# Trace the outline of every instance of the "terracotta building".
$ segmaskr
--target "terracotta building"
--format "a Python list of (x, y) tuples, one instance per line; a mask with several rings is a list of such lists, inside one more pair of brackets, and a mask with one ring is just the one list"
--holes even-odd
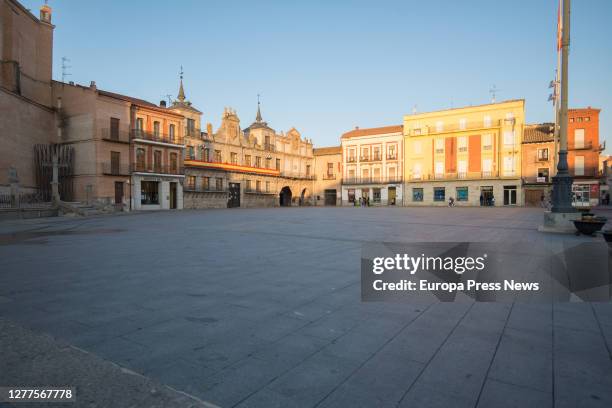
[(35, 192), (38, 188), (34, 156), (34, 146), (38, 144), (47, 145), (57, 140), (55, 112), (51, 86), (53, 42), (53, 30), (51, 8), (44, 4), (40, 10), (40, 18), (36, 17), (18, 2), (13, 0), (0, 0), (0, 175), (0, 193), (8, 193), (16, 189), (28, 192)]
[(362, 198), (372, 205), (403, 205), (403, 194), (402, 181), (404, 169), (404, 154), (403, 125), (361, 129), (357, 128), (342, 135), (341, 139), (343, 154), (342, 205), (354, 205)]
[(341, 205), (341, 188), (343, 168), (342, 163), (342, 146), (335, 146), (331, 147), (314, 148), (313, 153), (315, 161), (315, 205), (319, 205), (332, 206)]
[(599, 156), (603, 148), (599, 141), (599, 109), (589, 108), (573, 108), (568, 111), (568, 164), (574, 180), (572, 188), (573, 192), (573, 202), (575, 207), (590, 207), (598, 204), (600, 195), (600, 187)]
[(524, 121), (524, 100), (514, 100), (503, 102), (417, 114), (406, 115), (404, 119), (405, 157), (405, 205), (447, 205), (449, 198), (453, 198), (456, 205), (483, 206), (521, 205), (521, 139)]

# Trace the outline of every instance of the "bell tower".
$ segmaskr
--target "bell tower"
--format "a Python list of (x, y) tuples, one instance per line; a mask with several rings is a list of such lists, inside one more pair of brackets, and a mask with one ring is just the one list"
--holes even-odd
[(40, 12), (39, 17), (40, 15), (40, 21), (50, 24), (51, 24), (52, 8), (47, 4), (47, 0), (45, 0), (45, 4), (43, 4), (40, 8)]

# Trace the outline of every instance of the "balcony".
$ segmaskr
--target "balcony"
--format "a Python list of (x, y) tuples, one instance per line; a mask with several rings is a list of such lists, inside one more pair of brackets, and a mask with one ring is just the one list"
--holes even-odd
[(402, 183), (402, 176), (390, 177), (372, 176), (370, 177), (347, 177), (342, 180), (342, 184), (347, 185), (372, 184), (395, 184)]
[(172, 137), (166, 134), (150, 132), (145, 131), (136, 129), (134, 129), (130, 132), (131, 140), (143, 140), (155, 142), (171, 144), (183, 146), (184, 144), (184, 138), (176, 135)]
[(429, 126), (425, 126), (421, 128), (411, 129), (409, 134), (412, 136), (440, 134), (447, 133), (469, 131), (485, 129), (501, 128), (503, 120), (492, 120), (489, 124), (482, 121), (467, 122), (463, 125), (458, 123), (446, 124), (442, 127), (439, 127), (435, 125)]
[(158, 174), (162, 174), (175, 175), (180, 174), (180, 175), (184, 174), (184, 167), (171, 166), (165, 165), (149, 166), (138, 164), (131, 164), (130, 168), (132, 172), (141, 173)]
[(106, 175), (115, 176), (125, 176), (130, 175), (130, 167), (127, 163), (123, 164), (124, 163), (114, 163), (109, 161), (102, 163), (102, 174)]
[(274, 144), (269, 143), (265, 143), (263, 147), (264, 150), (270, 152), (274, 152), (276, 151), (275, 146)]
[(551, 182), (551, 178), (548, 176), (543, 176), (539, 177), (535, 176), (537, 177), (523, 177), (522, 179), (522, 183), (525, 184), (547, 184)]
[(350, 157), (346, 157), (348, 158), (346, 159), (348, 163), (355, 163), (356, 161), (356, 157), (354, 156), (348, 156)]
[(392, 161), (394, 160), (398, 160), (397, 155), (387, 155), (386, 158), (386, 160)]
[(298, 172), (292, 172), (282, 171), (280, 174), (281, 177), (293, 179), (306, 180), (314, 180), (316, 179), (315, 175)]
[(186, 128), (185, 131), (185, 135), (186, 137), (197, 138), (201, 138), (201, 129), (197, 128)]
[(322, 176), (322, 180), (336, 180), (336, 175), (334, 174), (327, 174), (327, 173)]
[(593, 148), (593, 144), (592, 141), (586, 141), (582, 144), (574, 144), (576, 143), (569, 145), (568, 143), (568, 150), (590, 150)]
[(416, 175), (410, 176), (410, 181), (424, 181), (447, 180), (469, 180), (492, 179), (515, 178), (519, 175), (517, 171), (511, 172), (499, 172), (487, 171), (485, 172), (455, 172), (432, 174)]
[(228, 190), (223, 188), (219, 189), (214, 188), (214, 186), (212, 187), (197, 186), (192, 184), (186, 183), (185, 184), (182, 191), (186, 192), (205, 193), (228, 193)]
[(360, 156), (360, 162), (367, 162), (371, 161), (371, 160), (370, 156)]
[(376, 155), (376, 153), (373, 157), (372, 155), (371, 161), (382, 161), (382, 156), (380, 155)]
[(110, 142), (129, 144), (130, 138), (130, 132), (127, 130), (122, 130), (106, 128), (102, 128), (104, 129), (100, 129), (100, 133), (102, 140)]

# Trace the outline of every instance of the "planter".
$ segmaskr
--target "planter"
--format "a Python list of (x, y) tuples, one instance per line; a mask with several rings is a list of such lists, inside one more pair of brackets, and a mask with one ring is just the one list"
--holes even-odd
[(577, 235), (582, 234), (591, 236), (596, 232), (602, 229), (606, 222), (607, 221), (593, 220), (574, 220), (573, 222), (577, 230)]
[(609, 245), (612, 244), (612, 230), (605, 230), (601, 232), (605, 240)]

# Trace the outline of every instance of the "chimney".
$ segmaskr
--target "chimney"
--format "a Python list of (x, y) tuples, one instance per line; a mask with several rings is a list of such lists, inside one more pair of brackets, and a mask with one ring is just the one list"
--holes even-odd
[(161, 100), (159, 104), (160, 106), (161, 107), (166, 108), (167, 104), (166, 106), (166, 102), (165, 100)]
[(96, 84), (96, 82), (95, 81), (91, 81), (90, 84), (90, 88), (95, 89), (93, 90), (97, 89)]

